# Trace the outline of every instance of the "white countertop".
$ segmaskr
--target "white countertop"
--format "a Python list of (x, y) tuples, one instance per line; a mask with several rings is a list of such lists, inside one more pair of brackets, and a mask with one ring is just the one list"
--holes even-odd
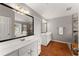
[(42, 33), (42, 35), (49, 35), (53, 33), (50, 32), (45, 32), (47, 33)]
[[(34, 35), (35, 36), (31, 36), (22, 38), (17, 39), (4, 42), (1, 42), (0, 45), (0, 55), (2, 56), (7, 54), (20, 48), (33, 42), (39, 39), (36, 38), (38, 37)], [(21, 41), (21, 39), (26, 39), (23, 41)]]

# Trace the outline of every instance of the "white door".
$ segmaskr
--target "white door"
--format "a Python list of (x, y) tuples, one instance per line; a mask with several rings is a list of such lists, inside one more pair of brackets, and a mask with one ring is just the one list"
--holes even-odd
[(2, 16), (0, 16), (0, 40), (3, 40), (11, 38), (10, 37), (10, 23), (9, 25), (10, 21), (10, 18)]

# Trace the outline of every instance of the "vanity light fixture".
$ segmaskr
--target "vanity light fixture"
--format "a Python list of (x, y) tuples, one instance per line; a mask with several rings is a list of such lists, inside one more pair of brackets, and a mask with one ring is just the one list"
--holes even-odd
[(30, 14), (30, 12), (28, 11), (26, 11), (23, 13)]
[(23, 13), (27, 14), (31, 14), (30, 13), (29, 11), (24, 9), (24, 8), (19, 5), (15, 5), (15, 8)]

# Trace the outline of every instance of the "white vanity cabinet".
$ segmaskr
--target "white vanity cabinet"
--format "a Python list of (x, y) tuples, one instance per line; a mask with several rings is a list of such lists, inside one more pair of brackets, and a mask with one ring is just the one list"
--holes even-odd
[(40, 54), (41, 50), (41, 44), (42, 42), (41, 35), (38, 35), (38, 56)]
[[(5, 55), (6, 56), (37, 56), (38, 54), (38, 40), (32, 41), (30, 41), (30, 43), (25, 41), (24, 38), (19, 39), (20, 41), (20, 43), (18, 42), (20, 46), (19, 46), (15, 46), (14, 48), (13, 51)], [(19, 48), (16, 50), (14, 50), (16, 48)], [(6, 48), (9, 49), (13, 50), (11, 49), (11, 48)], [(22, 47), (20, 48), (18, 47)], [(26, 44), (25, 45), (25, 43), (26, 43)], [(5, 48), (5, 50), (6, 50), (6, 49)], [(9, 51), (10, 50), (8, 50), (8, 51)], [(4, 53), (5, 53), (5, 52), (4, 51)]]
[[(29, 41), (25, 42), (27, 41), (22, 41), (22, 44), (26, 45), (22, 47), (19, 49), (19, 56), (38, 56), (40, 54), (41, 50), (41, 39), (40, 35), (36, 35), (34, 36), (26, 37), (25, 39)], [(29, 44), (27, 44), (28, 42)], [(29, 42), (30, 42), (31, 43), (29, 43)]]
[(51, 32), (46, 32), (48, 33), (44, 33), (41, 35), (42, 41), (42, 45), (43, 45), (47, 46), (48, 44), (51, 40)]
[(38, 54), (38, 41), (35, 41), (35, 42), (31, 44), (31, 56), (37, 56)]
[(30, 56), (30, 46), (25, 46), (21, 48), (19, 50), (19, 56)]
[(39, 36), (35, 35), (33, 36), (25, 37), (12, 40), (1, 43), (0, 44), (0, 55), (3, 56), (38, 56), (40, 54), (41, 50), (41, 41), (39, 40), (41, 40)]
[(38, 49), (38, 41), (35, 41), (19, 49), (19, 56), (34, 56), (38, 55), (38, 51), (37, 53)]

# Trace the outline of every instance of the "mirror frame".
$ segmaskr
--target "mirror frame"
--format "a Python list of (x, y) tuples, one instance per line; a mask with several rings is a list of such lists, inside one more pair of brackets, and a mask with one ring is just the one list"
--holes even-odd
[[(34, 35), (34, 17), (33, 16), (22, 12), (8, 5), (4, 3), (0, 3), (0, 5), (4, 6), (11, 9), (16, 11), (19, 12), (23, 13), (23, 14), (32, 18), (32, 35)], [(0, 41), (1, 42), (12, 40), (19, 38), (26, 37), (28, 36), (21, 36), (23, 37), (19, 37), (7, 39)], [(29, 36), (31, 36), (30, 34)]]

